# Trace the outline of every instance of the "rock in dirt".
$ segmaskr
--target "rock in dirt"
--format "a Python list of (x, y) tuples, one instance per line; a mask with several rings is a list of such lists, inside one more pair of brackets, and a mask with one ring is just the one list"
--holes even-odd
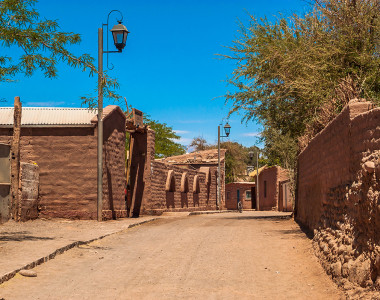
[(28, 277), (37, 277), (37, 273), (35, 271), (31, 270), (20, 270), (19, 273), (20, 275)]
[(331, 274), (335, 277), (340, 277), (342, 274), (342, 265), (340, 261), (337, 262), (332, 264), (331, 267)]
[(375, 166), (374, 162), (370, 161), (366, 161), (368, 162), (364, 163), (364, 167), (366, 171), (370, 174), (372, 174), (373, 173), (375, 169)]

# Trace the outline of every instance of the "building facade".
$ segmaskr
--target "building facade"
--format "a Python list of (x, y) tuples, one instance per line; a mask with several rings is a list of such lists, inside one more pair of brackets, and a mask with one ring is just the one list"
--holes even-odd
[[(81, 219), (96, 219), (97, 215), (97, 111), (93, 110), (77, 108), (22, 108), (20, 148), (20, 156), (22, 162), (38, 164), (39, 170), (39, 199), (38, 204), (40, 217), (51, 217)], [(104, 109), (103, 168), (103, 215), (104, 219), (123, 217), (126, 211), (124, 194), (125, 178), (125, 125), (126, 117), (118, 106), (108, 106)], [(13, 131), (13, 108), (0, 108), (0, 142), (11, 145)]]

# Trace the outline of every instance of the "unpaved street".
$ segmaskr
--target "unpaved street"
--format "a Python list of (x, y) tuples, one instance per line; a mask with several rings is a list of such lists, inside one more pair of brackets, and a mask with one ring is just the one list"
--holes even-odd
[(344, 299), (343, 295), (325, 274), (312, 252), (311, 242), (292, 220), (274, 219), (258, 219), (254, 212), (245, 212), (241, 214), (234, 213), (215, 214), (162, 219), (126, 230), (85, 246), (73, 249), (34, 269), (39, 275), (33, 279), (19, 275), (0, 286), (0, 298), (11, 299), (212, 299)]

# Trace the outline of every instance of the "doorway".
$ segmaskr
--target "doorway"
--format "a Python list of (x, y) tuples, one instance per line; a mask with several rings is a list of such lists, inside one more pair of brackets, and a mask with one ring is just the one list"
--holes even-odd
[(9, 220), (10, 214), (9, 208), (10, 204), (10, 189), (11, 183), (10, 178), (11, 180), (10, 172), (11, 168), (10, 163), (10, 146), (5, 144), (0, 144), (0, 224)]
[(251, 187), (251, 209), (256, 209), (256, 189), (255, 187)]

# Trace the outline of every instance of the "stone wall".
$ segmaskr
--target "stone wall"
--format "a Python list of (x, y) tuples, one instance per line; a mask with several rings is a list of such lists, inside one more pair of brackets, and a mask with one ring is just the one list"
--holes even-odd
[(299, 155), (298, 166), (298, 187), (296, 219), (314, 231), (314, 246), (316, 253), (327, 272), (347, 289), (359, 286), (367, 292), (371, 289), (379, 290), (380, 286), (380, 183), (380, 108), (373, 109), (372, 104), (368, 102), (357, 102), (351, 101), (331, 123), (311, 141), (307, 148)]

